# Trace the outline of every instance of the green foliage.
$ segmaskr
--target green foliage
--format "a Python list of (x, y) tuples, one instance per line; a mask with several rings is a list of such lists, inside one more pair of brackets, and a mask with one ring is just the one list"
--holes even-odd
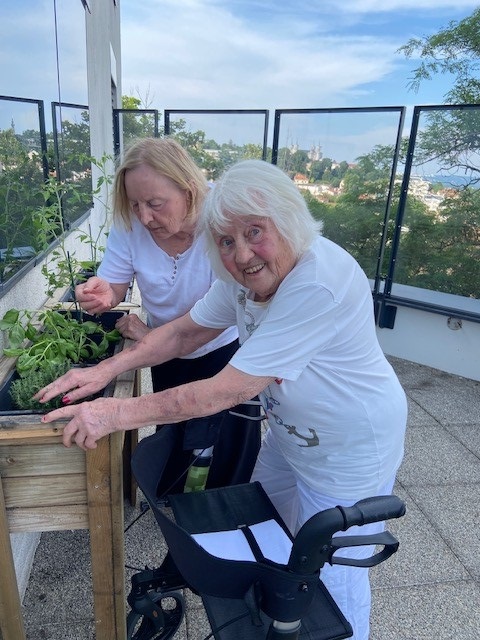
[(453, 108), (448, 110), (430, 111), (425, 114), (426, 125), (419, 133), (415, 149), (414, 163), (417, 167), (433, 161), (442, 168), (442, 173), (453, 173), (464, 176), (470, 185), (480, 182), (480, 167), (478, 161), (478, 155), (480, 148), (480, 108), (458, 109)]
[[(39, 132), (30, 129), (17, 136), (13, 127), (0, 132), (0, 246), (2, 250), (0, 264), (0, 281), (4, 281), (17, 272), (27, 259), (46, 250), (56, 241), (53, 251), (47, 258), (42, 270), (47, 282), (46, 292), (49, 297), (55, 289), (71, 283), (71, 272), (75, 273), (82, 268), (81, 263), (65, 251), (64, 239), (72, 224), (96, 202), (100, 202), (101, 194), (106, 194), (105, 217), (94, 238), (91, 233), (79, 232), (77, 239), (90, 245), (90, 264), (97, 264), (101, 259), (108, 220), (109, 206), (109, 189), (104, 189), (105, 185), (111, 186), (112, 177), (108, 172), (111, 158), (106, 155), (100, 159), (90, 158), (89, 120), (88, 111), (83, 111), (79, 123), (62, 120), (62, 141), (59, 158), (54, 161), (51, 136), (46, 140), (50, 142), (48, 157), (51, 172), (49, 178), (44, 181)], [(96, 165), (99, 175), (96, 186), (92, 186), (91, 166)]]
[[(113, 176), (108, 170), (109, 163), (114, 159), (106, 153), (98, 160), (92, 157), (88, 158), (88, 162), (97, 167), (99, 173), (96, 185), (91, 194), (93, 200), (101, 206), (104, 212), (104, 216), (98, 228), (96, 235), (92, 234), (90, 224), (88, 233), (80, 231), (77, 234), (77, 238), (83, 243), (89, 245), (90, 255), (90, 260), (79, 262), (82, 270), (88, 269), (96, 273), (96, 269), (101, 260), (102, 255), (105, 249), (103, 242), (106, 238), (111, 216), (110, 205), (110, 192), (113, 182)], [(103, 200), (102, 197), (103, 192), (105, 196)]]
[(0, 165), (2, 169), (0, 173), (0, 247), (2, 251), (0, 263), (0, 281), (4, 282), (10, 278), (34, 252), (33, 248), (35, 237), (32, 222), (32, 211), (42, 203), (42, 198), (39, 192), (43, 179), (43, 174), (40, 154), (33, 151), (28, 151), (19, 136), (12, 129), (0, 131)]
[(71, 365), (69, 361), (65, 360), (61, 362), (47, 363), (43, 368), (32, 372), (11, 382), (9, 391), (12, 402), (16, 408), (24, 410), (37, 410), (48, 411), (62, 406), (61, 397), (59, 396), (43, 404), (33, 399), (33, 395), (38, 391), (65, 373), (70, 369)]
[(417, 91), (421, 83), (426, 80), (430, 80), (436, 74), (452, 74), (454, 78), (453, 88), (445, 96), (445, 102), (450, 103), (478, 103), (480, 98), (480, 83), (478, 77), (480, 54), (480, 8), (476, 8), (472, 15), (460, 21), (451, 21), (448, 27), (429, 37), (411, 39), (398, 50), (408, 58), (419, 57), (424, 61), (415, 69), (410, 84), (412, 90)]
[[(79, 241), (89, 246), (90, 254), (88, 265), (96, 267), (101, 260), (101, 256), (105, 248), (101, 241), (106, 234), (107, 227), (109, 223), (109, 190), (113, 180), (107, 169), (110, 156), (105, 154), (99, 161), (91, 157), (83, 158), (83, 162), (95, 165), (99, 170), (99, 175), (96, 187), (87, 194), (82, 193), (76, 182), (58, 181), (54, 176), (42, 185), (41, 192), (45, 203), (36, 209), (33, 215), (33, 224), (36, 232), (37, 240), (36, 247), (38, 251), (46, 250), (55, 239), (59, 242), (46, 258), (42, 268), (42, 273), (46, 280), (47, 285), (46, 294), (50, 298), (56, 290), (67, 285), (74, 285), (77, 274), (85, 268), (85, 262), (77, 259), (74, 253), (68, 251), (65, 244), (66, 234), (65, 222), (63, 212), (63, 203), (67, 197), (71, 202), (80, 203), (87, 207), (93, 198), (101, 204), (105, 213), (104, 217), (95, 236), (91, 233), (90, 226), (88, 233), (78, 230), (76, 237)], [(101, 201), (101, 195), (104, 191), (106, 185), (106, 201)]]
[(0, 322), (0, 330), (5, 330), (10, 346), (2, 351), (5, 356), (17, 358), (16, 367), (20, 375), (44, 368), (49, 363), (60, 363), (67, 359), (71, 364), (101, 359), (107, 354), (111, 343), (120, 340), (121, 334), (115, 329), (108, 331), (99, 323), (75, 318), (68, 312), (63, 313), (56, 310), (43, 310), (37, 313), (27, 310), (9, 309)]
[(467, 188), (456, 191), (450, 197), (446, 198), (438, 212), (433, 212), (413, 199), (408, 201), (397, 262), (395, 278), (398, 282), (422, 288), (480, 299), (480, 284), (478, 276), (478, 266), (480, 262), (480, 194), (478, 189)]

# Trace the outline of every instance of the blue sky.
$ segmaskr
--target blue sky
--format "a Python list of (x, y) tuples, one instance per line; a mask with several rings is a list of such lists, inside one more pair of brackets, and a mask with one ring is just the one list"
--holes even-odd
[(122, 0), (123, 88), (124, 92), (145, 94), (148, 88), (152, 101), (168, 108), (295, 108), (404, 105), (442, 102), (450, 78), (440, 78), (425, 84), (417, 95), (408, 90), (407, 85), (417, 61), (408, 60), (396, 51), (411, 38), (436, 33), (452, 20), (460, 20), (472, 13), (479, 3), (468, 0), (292, 0)]
[[(123, 94), (136, 95), (151, 109), (251, 109), (353, 107), (425, 104), (439, 104), (451, 85), (451, 78), (442, 76), (423, 84), (417, 95), (408, 89), (408, 83), (419, 60), (408, 60), (396, 51), (411, 38), (431, 35), (472, 13), (479, 3), (470, 0), (254, 0), (120, 0), (122, 31)], [(57, 0), (57, 21), (59, 25), (60, 95), (57, 80), (53, 0), (25, 0), (20, 3), (2, 2), (0, 6), (0, 94), (43, 99), (85, 104), (87, 100), (85, 69), (84, 17), (80, 0)]]

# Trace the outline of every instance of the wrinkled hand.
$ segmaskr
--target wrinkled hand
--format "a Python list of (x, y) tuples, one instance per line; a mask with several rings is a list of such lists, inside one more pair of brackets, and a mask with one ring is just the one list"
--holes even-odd
[(141, 340), (145, 335), (152, 330), (135, 314), (126, 314), (117, 321), (115, 327), (121, 333), (124, 338), (128, 338), (137, 341)]
[(94, 367), (71, 368), (68, 372), (40, 390), (35, 394), (34, 398), (42, 403), (46, 402), (59, 395), (65, 394), (62, 400), (65, 405), (94, 394), (105, 388), (112, 378), (109, 374), (101, 369), (99, 365)]
[(114, 295), (113, 289), (109, 283), (102, 279), (95, 276), (90, 278), (84, 283), (77, 285), (75, 289), (75, 295), (76, 299), (80, 304), (84, 310), (91, 314), (97, 314), (102, 313), (111, 309), (113, 305)]
[(63, 443), (67, 448), (76, 443), (83, 450), (93, 449), (97, 447), (97, 440), (121, 428), (120, 423), (120, 413), (121, 401), (113, 398), (100, 398), (93, 401), (60, 408), (52, 411), (42, 416), (42, 422), (47, 423), (63, 419), (70, 419), (63, 431)]

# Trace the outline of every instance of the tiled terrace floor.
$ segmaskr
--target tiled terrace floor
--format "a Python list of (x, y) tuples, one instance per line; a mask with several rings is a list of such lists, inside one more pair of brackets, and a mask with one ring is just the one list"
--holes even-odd
[[(389, 528), (400, 540), (400, 549), (394, 557), (371, 571), (373, 598), (371, 640), (478, 640), (480, 636), (480, 383), (394, 358), (392, 362), (408, 395), (410, 408), (405, 458), (399, 473), (395, 491), (407, 504), (407, 515), (399, 521), (391, 522)], [(85, 531), (43, 533), (23, 605), (29, 640), (90, 640), (94, 638), (90, 589), (88, 535)], [(147, 564), (157, 567), (163, 554), (160, 534), (151, 514), (147, 514), (126, 533), (126, 556), (128, 564), (140, 568)], [(188, 612), (182, 633), (192, 640), (201, 640), (210, 632), (199, 599), (192, 596), (188, 600)], [(138, 515), (138, 510), (126, 505), (126, 525)], [(127, 569), (127, 580), (133, 571)]]

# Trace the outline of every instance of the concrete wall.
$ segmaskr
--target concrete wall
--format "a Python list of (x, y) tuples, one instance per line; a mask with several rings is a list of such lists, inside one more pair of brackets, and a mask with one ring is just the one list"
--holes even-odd
[(394, 329), (378, 328), (377, 332), (380, 343), (385, 353), (457, 375), (475, 380), (480, 380), (480, 323), (471, 322), (415, 309), (398, 306), (395, 322)]

